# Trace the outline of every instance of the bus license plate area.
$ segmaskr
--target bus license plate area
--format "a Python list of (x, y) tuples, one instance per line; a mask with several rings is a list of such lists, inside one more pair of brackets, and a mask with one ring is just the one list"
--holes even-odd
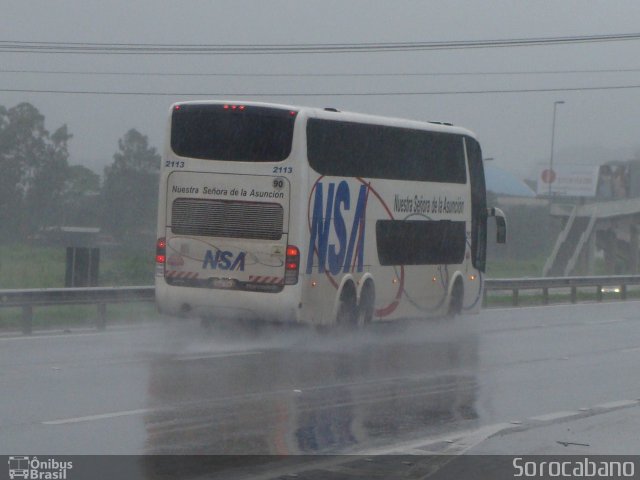
[(236, 280), (229, 278), (211, 278), (210, 283), (212, 288), (223, 289), (234, 289), (236, 286)]

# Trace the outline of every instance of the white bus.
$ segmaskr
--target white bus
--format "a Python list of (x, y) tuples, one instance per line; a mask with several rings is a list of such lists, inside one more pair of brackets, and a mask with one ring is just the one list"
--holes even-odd
[(487, 217), (493, 213), (498, 221), (498, 241), (504, 241), (504, 216), (496, 209), (487, 209), (481, 148), (471, 132), (451, 125), (397, 119), (315, 108), (247, 102), (177, 102), (171, 109), (160, 181), (156, 270), (156, 301), (161, 313), (217, 318), (307, 323), (319, 326), (445, 315), (480, 309), (486, 253)]

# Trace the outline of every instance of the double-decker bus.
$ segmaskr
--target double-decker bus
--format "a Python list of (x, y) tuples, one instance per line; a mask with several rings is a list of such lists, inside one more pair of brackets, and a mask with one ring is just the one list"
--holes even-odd
[(477, 311), (481, 304), (486, 255), (487, 217), (496, 216), (499, 243), (505, 240), (505, 221), (501, 211), (487, 208), (481, 149), (472, 132), (446, 124), (405, 120), (316, 108), (248, 102), (177, 102), (171, 109), (160, 180), (156, 269), (156, 301), (161, 313), (217, 318), (306, 323), (321, 326), (336, 324), (356, 325), (374, 321), (436, 316)]

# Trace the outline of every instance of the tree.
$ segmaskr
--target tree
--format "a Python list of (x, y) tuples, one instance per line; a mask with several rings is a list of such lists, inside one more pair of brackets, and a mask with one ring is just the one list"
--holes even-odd
[(63, 220), (62, 224), (77, 226), (94, 227), (99, 225), (100, 219), (99, 197), (100, 189), (100, 176), (85, 166), (79, 165), (69, 166), (64, 190), (62, 203), (64, 207)]
[(65, 196), (79, 196), (96, 193), (100, 192), (100, 176), (90, 169), (82, 165), (74, 165), (69, 167), (65, 185)]
[(34, 163), (29, 180), (29, 187), (26, 192), (25, 199), (25, 204), (31, 220), (31, 229), (47, 225), (58, 225), (62, 224), (65, 210), (64, 197), (69, 170), (68, 159), (68, 141), (71, 137), (65, 124), (54, 132), (45, 144), (44, 155), (40, 158), (34, 158)]
[(134, 129), (130, 129), (118, 142), (119, 150), (113, 155), (114, 161), (110, 166), (105, 168), (102, 196), (103, 218), (103, 226), (117, 237), (123, 240), (138, 240), (145, 236), (152, 235), (155, 229), (157, 206), (157, 195), (160, 165), (160, 157), (155, 148), (149, 146), (147, 137)]
[(0, 176), (0, 225), (2, 229), (2, 237), (9, 237), (12, 232), (17, 232), (19, 227), (19, 220), (22, 208), (22, 189), (20, 185), (24, 175), (25, 167), (24, 163), (18, 159), (17, 142), (12, 131), (14, 129), (8, 112), (6, 108), (0, 106), (0, 170), (2, 173)]
[(5, 239), (10, 238), (18, 238), (32, 232), (45, 225), (56, 224), (62, 211), (60, 199), (64, 186), (68, 165), (68, 156), (67, 143), (71, 137), (66, 126), (59, 127), (51, 136), (45, 127), (45, 118), (35, 107), (28, 103), (22, 103), (10, 109), (0, 106), (0, 195), (0, 236)]

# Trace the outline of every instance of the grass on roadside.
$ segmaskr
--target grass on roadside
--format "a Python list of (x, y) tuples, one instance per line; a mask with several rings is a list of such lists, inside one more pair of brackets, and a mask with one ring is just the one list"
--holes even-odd
[[(33, 326), (34, 330), (62, 327), (68, 328), (75, 327), (91, 327), (96, 325), (98, 317), (98, 311), (96, 305), (62, 305), (60, 306), (45, 306), (33, 308)], [(157, 318), (156, 306), (152, 303), (129, 303), (125, 304), (111, 304), (107, 306), (107, 315), (106, 320), (107, 324), (130, 324), (137, 323), (143, 320)], [(22, 308), (6, 308), (0, 310), (0, 330), (20, 330), (22, 322)]]
[[(10, 245), (0, 245), (0, 289), (43, 288), (64, 288), (65, 277), (66, 249), (62, 247), (53, 247), (33, 246), (26, 244), (14, 244)], [(149, 285), (153, 284), (153, 251), (132, 250), (108, 248), (100, 251), (99, 286), (116, 286)]]

